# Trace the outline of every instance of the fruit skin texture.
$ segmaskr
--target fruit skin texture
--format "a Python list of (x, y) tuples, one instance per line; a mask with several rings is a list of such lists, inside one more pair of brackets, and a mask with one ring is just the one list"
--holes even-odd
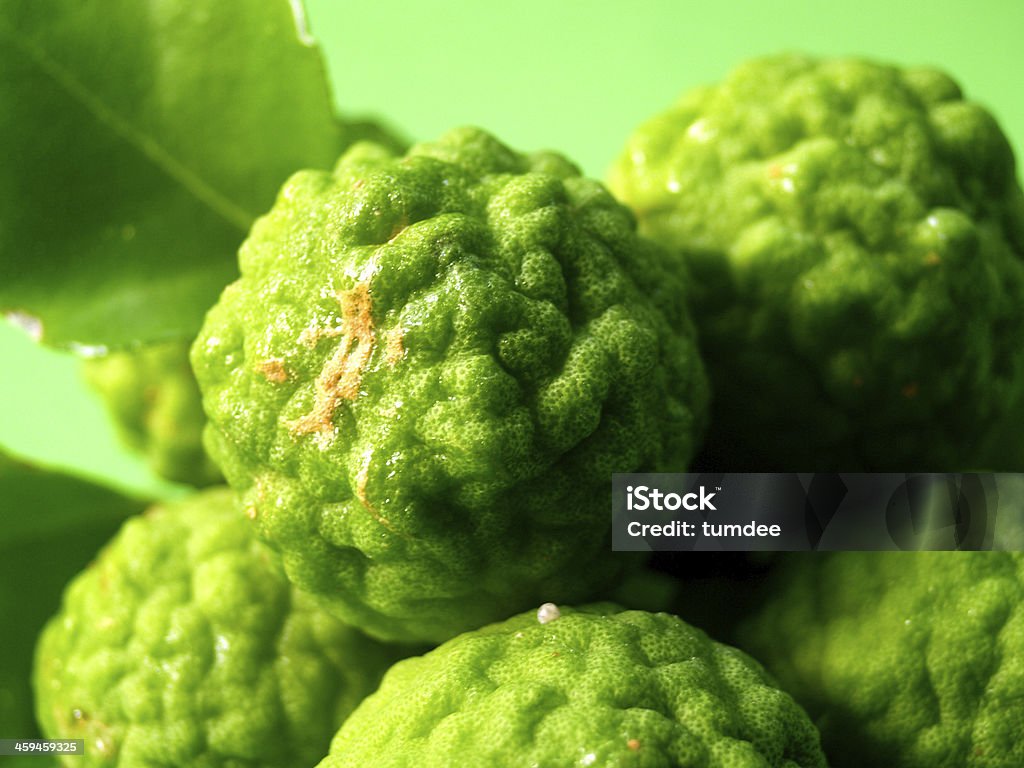
[(92, 565), (67, 588), (62, 609), (45, 628), (37, 649), (35, 675), (38, 718), (46, 738), (84, 738), (86, 755), (66, 757), (67, 766), (143, 768), (150, 766), (278, 768), (310, 766), (323, 756), (340, 722), (375, 686), (397, 653), (365, 637), (325, 613), (287, 581), (277, 555), (259, 541), (225, 489), (215, 489), (129, 520)]
[(165, 478), (202, 487), (224, 481), (221, 474), (202, 446), (202, 433), (206, 420), (202, 407), (200, 393), (189, 363), (189, 342), (171, 341), (85, 360), (82, 369), (87, 382), (101, 397), (126, 445), (144, 455), (154, 471)]
[(990, 552), (890, 552), (786, 555), (787, 567), (766, 592), (771, 595), (759, 615), (741, 631), (741, 646), (754, 653), (808, 711), (821, 728), (823, 747), (836, 768), (883, 765), (895, 768), (1009, 768), (1024, 765), (1024, 553)]
[[(66, 583), (88, 563), (128, 517), (141, 512), (145, 503), (73, 476), (42, 470), (0, 452), (0, 582), (0, 616), (4, 619), (0, 635), (0, 738), (40, 739), (34, 711), (34, 699), (31, 686), (32, 659), (39, 633), (59, 606)], [(0, 761), (3, 768), (49, 768), (57, 763), (38, 754), (21, 757), (5, 756)]]
[(622, 610), (607, 604), (561, 610), (561, 617), (542, 625), (535, 611), (456, 637), (428, 654), (399, 662), (387, 674), (378, 691), (366, 699), (340, 730), (320, 768), (448, 767), (563, 766), (714, 768), (825, 766), (816, 731), (804, 711), (772, 682), (760, 666), (741, 651), (715, 642), (673, 615)]
[(957, 85), (943, 73), (924, 69), (900, 69), (855, 59), (823, 59), (786, 55), (753, 60), (739, 67), (719, 85), (697, 89), (636, 130), (610, 175), (611, 190), (637, 210), (641, 231), (675, 250), (692, 269), (693, 311), (715, 396), (707, 448), (699, 464), (734, 470), (960, 470), (982, 465), (981, 443), (1019, 395), (1024, 381), (1024, 260), (1024, 198), (1016, 180), (1011, 147), (993, 118), (980, 106), (963, 100)]
[(465, 128), (397, 157), (375, 144), (358, 144), (342, 157), (333, 173), (301, 172), (285, 185), (273, 210), (258, 222), (240, 252), (241, 279), (226, 289), (193, 347), (192, 358), (210, 421), (206, 443), (266, 539), (282, 552), (290, 579), (328, 601), (344, 620), (384, 639), (437, 642), (547, 600), (587, 600), (614, 580), (625, 561), (610, 554), (609, 482), (614, 471), (685, 469), (703, 427), (708, 391), (682, 295), (684, 283), (656, 246), (637, 238), (632, 214), (559, 155), (519, 155), (479, 129)]

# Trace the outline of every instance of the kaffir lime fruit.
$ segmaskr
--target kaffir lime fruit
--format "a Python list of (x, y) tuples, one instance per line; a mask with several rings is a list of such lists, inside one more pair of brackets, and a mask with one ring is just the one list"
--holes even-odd
[(548, 599), (575, 600), (591, 597), (614, 580), (623, 562), (610, 554), (610, 483), (612, 472), (685, 469), (703, 429), (708, 392), (690, 321), (681, 300), (686, 283), (656, 246), (637, 237), (632, 214), (559, 155), (518, 155), (485, 132), (467, 127), (397, 156), (377, 144), (359, 143), (342, 157), (333, 173), (299, 172), (284, 186), (272, 211), (258, 222), (240, 252), (241, 275), (210, 312), (191, 355), (210, 421), (207, 444), (266, 539), (283, 553), (287, 573), (298, 585), (326, 599), (342, 618), (384, 639), (439, 641)]
[(231, 491), (215, 489), (129, 520), (92, 565), (69, 585), (60, 611), (48, 624), (37, 647), (35, 677), (38, 719), (47, 738), (84, 739), (85, 754), (65, 756), (65, 764), (82, 768), (153, 768), (169, 766), (196, 768), (306, 768), (326, 754), (331, 736), (357, 703), (375, 688), (384, 670), (399, 655), (326, 614), (287, 581), (276, 554), (257, 540), (250, 524), (232, 505)]
[(815, 726), (789, 695), (779, 690), (758, 664), (742, 652), (716, 642), (672, 615), (620, 610), (607, 604), (575, 610), (548, 606), (455, 638), (426, 655), (401, 661), (387, 673), (378, 691), (366, 699), (341, 729), (320, 768), (450, 768), (560, 767), (799, 768), (825, 766)]
[(745, 644), (805, 707), (821, 728), (824, 747), (835, 768), (883, 765), (895, 768), (1015, 768), (1024, 764), (1024, 553), (989, 551), (985, 552), (853, 552), (786, 556), (783, 569), (770, 584), (770, 598), (742, 634)]
[(1024, 370), (1024, 204), (1009, 143), (990, 113), (964, 98), (951, 78), (931, 69), (902, 69), (857, 59), (821, 59), (790, 55), (753, 60), (739, 67), (720, 84), (689, 91), (671, 109), (645, 123), (630, 139), (611, 175), (611, 189), (637, 210), (642, 232), (670, 247), (692, 269), (693, 309), (715, 397), (704, 465), (733, 470), (888, 469), (964, 470), (986, 464), (983, 443), (1022, 393)]

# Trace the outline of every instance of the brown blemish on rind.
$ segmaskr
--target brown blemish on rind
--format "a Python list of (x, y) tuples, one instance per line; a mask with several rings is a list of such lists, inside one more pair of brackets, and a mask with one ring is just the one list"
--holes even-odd
[(370, 464), (372, 457), (372, 449), (365, 454), (365, 455), (355, 479), (356, 483), (355, 492), (356, 496), (363, 506), (372, 511), (372, 508), (367, 499), (366, 489)]
[(285, 367), (283, 359), (279, 358), (272, 358), (259, 363), (256, 367), (256, 371), (261, 374), (269, 381), (273, 383), (284, 383), (288, 378), (288, 373)]
[(409, 226), (408, 218), (403, 215), (401, 219), (395, 224), (388, 238), (389, 243), (393, 241), (397, 236)]
[(641, 745), (639, 740), (634, 738), (627, 741), (627, 748), (635, 752), (640, 750)]
[(309, 414), (287, 423), (294, 435), (317, 434), (323, 439), (329, 438), (334, 431), (333, 416), (338, 405), (344, 400), (354, 400), (358, 395), (363, 373), (369, 362), (375, 347), (375, 330), (372, 317), (372, 307), (368, 284), (360, 283), (349, 290), (338, 293), (342, 316), (342, 338), (334, 353), (324, 366), (315, 382), (316, 393), (313, 408)]
[(298, 337), (298, 342), (311, 349), (315, 347), (322, 338), (335, 338), (343, 334), (339, 328), (324, 328), (316, 326), (311, 326), (304, 329)]
[(405, 336), (401, 327), (397, 327), (387, 333), (385, 341), (385, 362), (389, 365), (393, 366), (402, 360), (405, 354), (405, 350), (403, 340)]
[(376, 521), (388, 529), (394, 531), (388, 519), (378, 513), (368, 499), (367, 492), (367, 487), (369, 475), (369, 471), (372, 459), (373, 449), (369, 449), (364, 455), (358, 472), (355, 478), (355, 494), (360, 503), (371, 515)]

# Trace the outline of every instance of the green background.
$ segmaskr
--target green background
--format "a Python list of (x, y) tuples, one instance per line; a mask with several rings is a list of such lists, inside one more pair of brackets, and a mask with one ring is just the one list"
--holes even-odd
[[(1019, 155), (1024, 148), (1024, 93), (1017, 74), (1023, 69), (1024, 2), (1016, 0), (977, 2), (903, 2), (896, 0), (842, 3), (811, 0), (788, 2), (679, 2), (648, 0), (620, 3), (575, 0), (530, 0), (494, 5), (461, 1), (352, 3), (335, 0), (306, 0), (308, 20), (327, 57), (339, 108), (348, 114), (378, 114), (412, 139), (431, 138), (455, 125), (476, 124), (489, 129), (517, 149), (555, 148), (574, 158), (589, 175), (602, 176), (635, 124), (667, 106), (683, 88), (719, 79), (736, 64), (749, 56), (784, 51), (801, 51), (822, 55), (859, 54), (903, 65), (937, 65), (954, 75), (970, 98), (987, 106), (1002, 123)], [(17, 330), (0, 322), (0, 445), (19, 455), (108, 480), (121, 487), (148, 492), (169, 492), (135, 459), (122, 453), (96, 399), (81, 387), (74, 358), (37, 347)]]

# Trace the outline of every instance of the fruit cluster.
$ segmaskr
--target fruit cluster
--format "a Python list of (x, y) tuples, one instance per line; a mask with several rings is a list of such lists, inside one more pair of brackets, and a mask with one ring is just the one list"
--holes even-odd
[[(43, 736), (84, 740), (85, 755), (60, 758), (69, 766), (268, 768), (367, 766), (677, 766), (681, 768), (806, 768), (884, 764), (906, 768), (1010, 768), (1024, 764), (1024, 556), (1010, 552), (872, 553), (645, 561), (611, 552), (609, 494), (612, 473), (771, 470), (890, 471), (1020, 469), (1021, 442), (1004, 424), (1024, 407), (1024, 205), (1009, 144), (991, 117), (936, 71), (789, 55), (749, 61), (720, 84), (692, 91), (630, 138), (605, 187), (556, 152), (519, 153), (477, 127), (408, 146), (379, 127), (352, 128), (334, 168), (299, 170), (287, 180), (238, 250), (238, 275), (208, 312), (190, 347), (166, 343), (93, 361), (88, 372), (130, 440), (163, 474), (194, 487), (186, 497), (138, 512), (131, 502), (103, 522), (103, 537), (125, 522), (86, 569), (71, 580), (34, 653), (34, 706)], [(30, 728), (18, 674), (0, 680), (2, 725)], [(36, 472), (4, 459), (0, 487), (18, 488)], [(729, 578), (711, 578), (724, 562), (737, 568)]]

